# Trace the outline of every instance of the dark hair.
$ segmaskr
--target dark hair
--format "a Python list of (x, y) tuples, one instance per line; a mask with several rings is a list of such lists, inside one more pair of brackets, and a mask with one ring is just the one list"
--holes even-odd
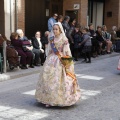
[(91, 23), (88, 25), (89, 27), (93, 25), (93, 23)]
[(85, 30), (87, 32), (90, 30), (86, 27), (85, 27), (81, 30)]
[(97, 26), (97, 29), (101, 28), (102, 30), (102, 27), (101, 26)]
[(58, 17), (58, 20), (63, 18), (62, 14), (61, 16), (60, 14)]
[(69, 16), (65, 16), (64, 21), (65, 19), (65, 21), (69, 19), (70, 21), (70, 17)]
[(14, 32), (12, 33), (11, 34), (10, 39), (12, 40), (16, 38), (18, 35), (19, 37), (18, 33)]
[(75, 27), (78, 28), (80, 28), (81, 27), (79, 23), (77, 23)]

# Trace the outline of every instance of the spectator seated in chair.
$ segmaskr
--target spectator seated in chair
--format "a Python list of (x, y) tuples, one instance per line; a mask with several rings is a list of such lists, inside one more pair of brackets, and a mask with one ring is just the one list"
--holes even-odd
[(38, 31), (35, 33), (35, 37), (32, 37), (31, 41), (32, 39), (33, 51), (32, 49), (33, 53), (37, 54), (36, 55), (35, 58), (35, 60), (34, 64), (37, 66), (39, 65), (39, 57), (41, 61), (41, 64), (42, 66), (45, 60), (45, 54), (44, 53), (46, 52), (44, 52), (41, 40), (41, 33), (42, 32)]

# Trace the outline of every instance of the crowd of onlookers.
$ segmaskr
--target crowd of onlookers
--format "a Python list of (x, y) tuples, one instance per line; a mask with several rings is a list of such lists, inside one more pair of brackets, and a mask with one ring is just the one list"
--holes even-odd
[(84, 62), (91, 63), (91, 57), (97, 57), (98, 55), (111, 54), (112, 51), (115, 50), (120, 50), (120, 42), (118, 42), (120, 39), (120, 29), (118, 29), (118, 31), (116, 26), (113, 26), (111, 31), (109, 33), (107, 30), (107, 26), (105, 25), (101, 26), (97, 26), (97, 30), (96, 31), (92, 23), (90, 23), (88, 27), (85, 27), (77, 23), (76, 19), (70, 19), (70, 17), (66, 15), (64, 19), (62, 15), (53, 14), (55, 15), (48, 20), (48, 28), (50, 32), (54, 23), (57, 22), (56, 20), (58, 20), (59, 23), (60, 21), (62, 25), (66, 35), (69, 41), (70, 45), (70, 47), (72, 55), (73, 56), (75, 61), (79, 61), (78, 60), (79, 55), (83, 56), (84, 60)]
[(46, 58), (46, 49), (49, 41), (48, 38), (49, 34), (52, 30), (54, 23), (59, 22), (62, 24), (65, 33), (68, 39), (70, 45), (70, 49), (75, 61), (78, 61), (78, 59), (81, 55), (84, 59), (85, 60), (82, 62), (91, 63), (91, 57), (96, 57), (100, 55), (109, 54), (111, 54), (112, 51), (116, 49), (116, 44), (120, 44), (119, 42), (117, 43), (120, 39), (120, 29), (117, 30), (117, 26), (113, 26), (111, 32), (107, 32), (107, 26), (103, 25), (104, 26), (97, 26), (97, 30), (96, 31), (92, 23), (87, 27), (84, 27), (78, 23), (76, 19), (72, 19), (71, 20), (69, 16), (62, 17), (64, 16), (60, 15), (54, 14), (48, 21), (48, 31), (45, 32), (44, 36), (41, 36), (41, 32), (40, 31), (36, 31), (34, 37), (33, 37), (29, 39), (26, 37), (21, 29), (16, 30), (16, 32), (12, 33), (11, 32), (10, 40), (9, 40), (4, 36), (0, 35), (0, 39), (2, 40), (3, 39), (7, 40), (7, 59), (9, 63), (10, 69), (14, 69), (14, 67), (19, 65), (21, 69), (26, 69), (29, 67), (34, 68), (34, 66), (38, 66), (43, 65)]
[(35, 36), (30, 39), (29, 39), (26, 37), (21, 29), (18, 29), (16, 32), (12, 33), (11, 32), (10, 40), (9, 40), (5, 37), (1, 36), (1, 39), (3, 39), (7, 41), (6, 53), (8, 62), (9, 64), (10, 69), (15, 69), (13, 68), (18, 66), (22, 69), (28, 69), (28, 67), (34, 68), (34, 66), (38, 66), (43, 65), (44, 62), (46, 58), (45, 51), (46, 48), (48, 43), (48, 39), (49, 31), (46, 31), (43, 37), (41, 37), (41, 33), (40, 31), (36, 31), (35, 34)]

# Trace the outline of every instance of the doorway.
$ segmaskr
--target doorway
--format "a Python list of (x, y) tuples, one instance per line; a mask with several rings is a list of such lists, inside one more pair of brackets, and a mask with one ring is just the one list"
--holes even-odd
[(46, 29), (47, 31), (47, 20), (45, 10), (46, 10), (45, 5), (45, 1), (43, 0), (25, 0), (25, 33), (28, 38), (30, 38), (34, 36), (36, 31), (39, 31), (37, 30), (44, 32)]
[(62, 15), (63, 13), (63, 0), (25, 0), (25, 33), (28, 38), (30, 38), (34, 36), (35, 32), (39, 30), (39, 32), (40, 30), (43, 36), (44, 32), (48, 30), (48, 26), (47, 23), (49, 18), (55, 13), (60, 14)]
[[(70, 21), (74, 19), (78, 20), (78, 11), (76, 10), (66, 10), (65, 12), (65, 16), (66, 15), (70, 17)], [(77, 22), (78, 22), (78, 21), (77, 20)]]

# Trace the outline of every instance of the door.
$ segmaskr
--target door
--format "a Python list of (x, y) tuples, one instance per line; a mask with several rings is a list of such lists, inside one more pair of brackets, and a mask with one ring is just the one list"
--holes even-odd
[(42, 32), (43, 35), (44, 33), (47, 29), (47, 24), (46, 9), (46, 1), (44, 0), (25, 0), (25, 35), (29, 38), (33, 37), (34, 36), (36, 31), (38, 31), (38, 30)]
[(88, 9), (88, 21), (89, 23), (87, 24), (93, 23), (93, 24), (96, 29), (98, 25), (101, 26), (103, 25), (104, 21), (103, 22), (104, 18), (103, 16), (104, 16), (103, 12), (104, 14), (104, 0), (95, 0), (97, 1), (93, 0), (89, 0)]
[(54, 13), (57, 13), (59, 15), (63, 15), (63, 0), (50, 0), (50, 14), (52, 17)]
[(65, 12), (65, 16), (66, 15), (70, 17), (70, 21), (74, 19), (78, 20), (78, 11), (76, 10), (66, 10)]

